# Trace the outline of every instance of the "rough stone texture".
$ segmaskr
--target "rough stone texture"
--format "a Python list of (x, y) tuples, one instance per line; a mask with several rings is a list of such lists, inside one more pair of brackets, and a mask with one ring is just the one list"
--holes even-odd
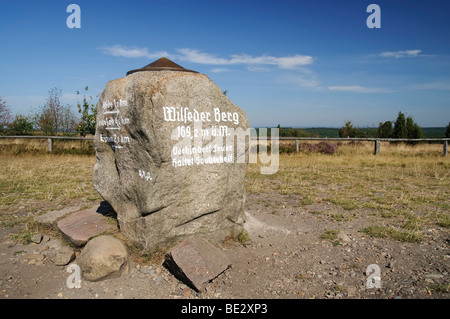
[(231, 266), (231, 262), (225, 254), (202, 238), (198, 237), (188, 238), (176, 246), (166, 255), (165, 266), (171, 270), (175, 276), (197, 291), (201, 291), (206, 283), (214, 279)]
[(128, 265), (128, 253), (122, 242), (116, 238), (111, 236), (99, 236), (89, 241), (80, 254), (77, 259), (77, 263), (81, 269), (83, 278), (90, 281), (96, 281), (111, 278), (119, 277), (124, 270), (127, 271)]
[(344, 232), (343, 231), (339, 231), (337, 235), (337, 239), (341, 241), (344, 244), (350, 243), (351, 242), (351, 238)]
[(55, 265), (57, 265), (61, 266), (69, 264), (74, 258), (75, 257), (75, 253), (73, 249), (72, 248), (67, 246), (63, 246), (55, 252), (53, 258), (52, 256), (51, 260)]
[[(171, 71), (147, 71), (134, 73), (122, 78), (108, 82), (99, 100), (95, 145), (97, 161), (94, 168), (93, 183), (96, 189), (116, 212), (121, 232), (130, 240), (147, 250), (172, 246), (188, 236), (201, 236), (212, 242), (218, 242), (231, 235), (237, 235), (243, 230), (245, 193), (244, 178), (248, 153), (248, 142), (235, 142), (231, 152), (233, 163), (196, 164), (195, 155), (173, 155), (174, 147), (195, 146), (206, 147), (216, 145), (227, 146), (226, 138), (210, 136), (220, 131), (220, 127), (228, 133), (239, 131), (243, 135), (250, 126), (245, 113), (230, 101), (216, 85), (205, 75), (198, 73)], [(204, 115), (204, 121), (169, 121), (169, 113), (164, 114), (164, 107), (172, 107), (184, 114), (184, 110)], [(185, 132), (189, 126), (192, 136), (208, 130), (209, 138), (178, 138), (179, 126)], [(193, 159), (193, 165), (173, 166), (184, 159)], [(221, 153), (205, 149), (201, 156), (212, 157)], [(218, 112), (225, 112), (225, 118), (221, 115), (216, 118)], [(235, 116), (236, 122), (228, 114)]]
[(70, 206), (63, 209), (59, 210), (52, 211), (42, 215), (37, 215), (39, 216), (35, 217), (35, 221), (41, 224), (48, 226), (55, 226), (58, 219), (60, 219), (70, 214), (79, 210), (80, 210), (80, 206)]
[(106, 231), (116, 229), (113, 224), (108, 223), (108, 218), (97, 212), (97, 208), (95, 206), (94, 208), (77, 212), (62, 219), (57, 222), (57, 227), (62, 233), (64, 238), (77, 246), (81, 246), (87, 243), (88, 239), (92, 237), (100, 234)]
[(42, 239), (43, 239), (43, 235), (41, 234), (35, 234), (31, 236), (31, 242), (38, 244), (41, 243)]

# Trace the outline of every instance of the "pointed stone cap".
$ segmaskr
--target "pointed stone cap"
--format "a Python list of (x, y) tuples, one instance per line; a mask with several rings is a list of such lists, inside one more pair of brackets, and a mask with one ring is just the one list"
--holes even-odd
[(128, 71), (126, 75), (128, 75), (136, 72), (145, 71), (158, 71), (167, 70), (174, 71), (189, 72), (198, 73), (198, 72), (191, 70), (186, 69), (170, 60), (164, 57), (161, 58), (153, 62), (142, 68)]

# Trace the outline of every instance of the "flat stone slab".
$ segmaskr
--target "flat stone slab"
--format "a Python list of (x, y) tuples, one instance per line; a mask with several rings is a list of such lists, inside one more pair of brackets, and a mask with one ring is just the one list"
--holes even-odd
[(35, 221), (43, 225), (50, 226), (55, 226), (57, 222), (57, 220), (62, 218), (70, 214), (79, 210), (80, 210), (80, 206), (68, 206), (70, 207), (65, 207), (64, 209), (52, 211), (42, 215), (35, 217)]
[(76, 212), (58, 221), (57, 224), (58, 229), (62, 232), (64, 238), (77, 246), (81, 246), (87, 243), (90, 238), (98, 235), (108, 230), (113, 230), (117, 227), (108, 222), (108, 218), (97, 212), (97, 206), (90, 209)]
[(231, 266), (231, 262), (225, 254), (202, 238), (198, 237), (193, 237), (186, 239), (173, 248), (166, 256), (164, 264), (172, 273), (186, 284), (197, 291), (203, 290), (205, 284), (211, 281)]

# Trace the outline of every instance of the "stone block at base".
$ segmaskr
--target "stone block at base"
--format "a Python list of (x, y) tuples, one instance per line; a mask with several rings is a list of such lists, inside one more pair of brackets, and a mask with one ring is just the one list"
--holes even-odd
[(65, 207), (64, 209), (52, 211), (42, 215), (35, 217), (35, 221), (39, 223), (40, 224), (47, 226), (55, 226), (58, 220), (65, 217), (70, 214), (80, 210), (80, 206), (68, 206), (70, 207)]
[(57, 226), (65, 238), (76, 246), (81, 246), (87, 243), (90, 238), (98, 235), (108, 230), (112, 230), (116, 229), (116, 226), (108, 222), (108, 218), (97, 212), (97, 207), (95, 207), (90, 209), (77, 212), (70, 215), (58, 221)]
[(164, 264), (175, 276), (189, 286), (197, 291), (203, 290), (205, 284), (211, 281), (231, 266), (231, 262), (225, 254), (202, 238), (198, 237), (194, 237), (186, 239), (173, 248), (166, 256)]

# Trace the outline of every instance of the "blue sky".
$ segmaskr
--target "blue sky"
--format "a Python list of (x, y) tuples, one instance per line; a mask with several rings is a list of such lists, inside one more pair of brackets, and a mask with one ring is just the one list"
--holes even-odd
[[(357, 126), (377, 126), (380, 121), (395, 120), (399, 111), (407, 113), (422, 127), (446, 126), (450, 119), (450, 0), (341, 0), (292, 1), (214, 0), (152, 0), (148, 1), (54, 0), (2, 0), (0, 4), (0, 95), (6, 99), (13, 113), (27, 114), (44, 103), (51, 88), (61, 88), (63, 103), (72, 105), (76, 112), (77, 91), (89, 85), (89, 95), (100, 94), (108, 81), (125, 76), (126, 72), (147, 65), (163, 55), (186, 68), (206, 74), (223, 90), (227, 90), (229, 98), (246, 112), (252, 126), (339, 127), (350, 120)], [(72, 2), (81, 8), (81, 28), (67, 28), (66, 21), (70, 14), (65, 11)], [(366, 10), (371, 3), (378, 4), (381, 10), (381, 28), (368, 28), (366, 22), (370, 14)]]

